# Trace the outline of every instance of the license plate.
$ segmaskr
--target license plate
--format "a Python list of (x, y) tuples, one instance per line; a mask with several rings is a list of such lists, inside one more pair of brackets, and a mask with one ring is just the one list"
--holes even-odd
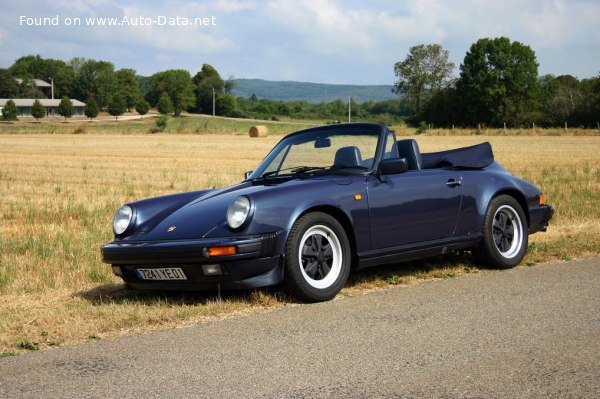
[(143, 280), (187, 280), (186, 276), (181, 268), (138, 268), (137, 270), (139, 277)]

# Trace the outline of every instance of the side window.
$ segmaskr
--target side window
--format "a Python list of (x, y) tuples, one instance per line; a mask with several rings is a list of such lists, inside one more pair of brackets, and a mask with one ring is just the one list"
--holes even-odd
[(386, 139), (383, 159), (393, 158), (397, 158), (398, 156), (398, 152), (396, 144), (395, 135), (391, 132), (387, 135)]

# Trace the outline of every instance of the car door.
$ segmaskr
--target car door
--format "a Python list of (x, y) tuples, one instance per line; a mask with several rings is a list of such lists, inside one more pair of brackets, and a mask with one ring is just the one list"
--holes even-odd
[(380, 179), (373, 177), (367, 181), (371, 235), (371, 245), (373, 250), (402, 246), (428, 241), (449, 238), (454, 234), (461, 205), (462, 190), (461, 185), (461, 176), (459, 171), (447, 169), (424, 170), (410, 171), (395, 175), (388, 175)]

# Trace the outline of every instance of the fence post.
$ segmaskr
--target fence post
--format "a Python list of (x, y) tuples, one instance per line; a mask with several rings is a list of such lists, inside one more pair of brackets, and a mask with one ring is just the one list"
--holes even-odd
[(565, 132), (568, 133), (568, 126), (566, 120), (565, 123)]
[(506, 126), (506, 122), (504, 122), (503, 124), (504, 130), (505, 135), (506, 133), (506, 129), (507, 131)]

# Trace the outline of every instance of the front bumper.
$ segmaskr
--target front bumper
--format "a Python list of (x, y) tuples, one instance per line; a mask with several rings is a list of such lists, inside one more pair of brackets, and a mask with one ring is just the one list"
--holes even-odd
[[(284, 234), (279, 232), (250, 236), (211, 239), (150, 241), (114, 241), (101, 247), (103, 261), (112, 265), (114, 273), (119, 276), (132, 288), (171, 290), (200, 290), (252, 288), (277, 284), (283, 280), (283, 262)], [(136, 269), (141, 268), (165, 268), (173, 267), (182, 268), (187, 280), (144, 280)], [(208, 248), (234, 246), (236, 250), (234, 255), (210, 256)], [(223, 272), (219, 275), (205, 275), (203, 265), (218, 264)]]
[(542, 231), (545, 232), (554, 213), (554, 208), (549, 205), (542, 205), (530, 209), (530, 219), (529, 234), (531, 234)]

